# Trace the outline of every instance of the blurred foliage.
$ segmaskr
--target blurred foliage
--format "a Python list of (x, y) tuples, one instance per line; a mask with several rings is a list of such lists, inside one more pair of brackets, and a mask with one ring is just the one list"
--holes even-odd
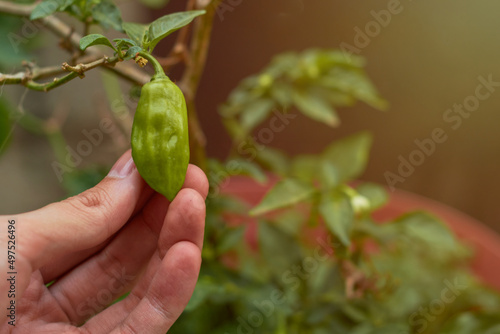
[(11, 71), (13, 67), (19, 66), (22, 61), (30, 58), (29, 52), (29, 46), (33, 44), (33, 40), (24, 38), (20, 35), (19, 31), (23, 25), (22, 19), (4, 14), (0, 14), (0, 45), (3, 47), (0, 47), (0, 71)]
[[(219, 110), (223, 121), (234, 141), (233, 151), (226, 161), (209, 160), (210, 197), (207, 202), (206, 232), (201, 273), (196, 289), (185, 311), (168, 333), (219, 333), (330, 334), (334, 333), (367, 334), (465, 333), (486, 334), (500, 333), (500, 295), (482, 286), (468, 270), (470, 251), (460, 243), (444, 224), (428, 213), (420, 212), (409, 213), (395, 220), (381, 224), (371, 219), (372, 213), (387, 202), (388, 195), (383, 187), (369, 183), (353, 183), (365, 170), (372, 141), (370, 134), (363, 132), (335, 141), (319, 154), (289, 157), (279, 150), (258, 142), (251, 134), (265, 121), (280, 113), (287, 115), (294, 109), (314, 120), (332, 127), (340, 124), (338, 108), (351, 106), (359, 100), (377, 109), (385, 109), (388, 105), (379, 95), (364, 71), (364, 58), (354, 56), (346, 57), (341, 51), (312, 49), (299, 53), (286, 53), (278, 56), (261, 72), (242, 81)], [(140, 50), (152, 51), (159, 41), (190, 22), (203, 12), (195, 11), (167, 15), (147, 25), (122, 21), (119, 9), (110, 0), (42, 0), (30, 16), (35, 19), (59, 12), (65, 12), (84, 22), (125, 32), (128, 37), (112, 40), (100, 34), (87, 35), (80, 41), (82, 49), (92, 45), (107, 45), (126, 60)], [(280, 178), (258, 205), (252, 208), (241, 199), (223, 193), (223, 184), (229, 176), (244, 175), (259, 183), (269, 182), (269, 171)], [(24, 40), (12, 41), (12, 32), (23, 28), (24, 21), (2, 15), (0, 21), (1, 65), (9, 66), (29, 57)], [(73, 170), (62, 177), (61, 184), (70, 196), (98, 184), (108, 169), (93, 166)], [(66, 159), (65, 140), (60, 132), (48, 131), (35, 115), (25, 114), (18, 123), (27, 130), (46, 137), (53, 149), (56, 160), (62, 164)], [(0, 101), (0, 132), (2, 143), (8, 137), (10, 116), (5, 105)], [(163, 6), (169, 0), (142, 0), (152, 6)], [(257, 234), (250, 233), (256, 225)]]
[[(367, 163), (372, 140), (370, 134), (363, 132), (332, 142), (321, 154), (289, 157), (270, 147), (255, 143), (254, 150), (265, 153), (249, 157), (235, 150), (225, 163), (211, 160), (209, 176), (213, 194), (219, 194), (226, 181), (220, 176), (247, 175), (262, 184), (266, 169), (278, 173), (280, 177), (257, 206), (250, 208), (243, 199), (228, 195), (211, 196), (207, 202), (207, 227), (202, 269), (197, 287), (188, 307), (168, 333), (272, 333), (303, 334), (344, 333), (365, 334), (468, 333), (487, 334), (498, 333), (500, 294), (482, 286), (467, 269), (471, 254), (442, 222), (425, 212), (410, 213), (396, 220), (382, 224), (373, 221), (371, 214), (387, 202), (388, 195), (383, 187), (370, 183), (350, 184), (363, 173)], [(339, 123), (335, 107), (350, 106), (358, 99), (380, 109), (386, 106), (362, 70), (364, 61), (358, 57), (349, 62), (337, 51), (309, 50), (299, 54), (291, 53), (276, 57), (270, 65), (259, 74), (246, 79), (232, 92), (220, 111), (229, 132), (237, 143), (248, 140), (253, 130), (273, 115), (274, 108), (296, 108), (307, 116), (331, 126)], [(247, 230), (257, 223), (258, 234), (252, 237)]]
[(4, 98), (0, 98), (0, 155), (5, 151), (10, 140), (11, 130), (11, 122), (10, 117), (9, 106)]
[(244, 80), (240, 84), (230, 95), (227, 102), (221, 106), (220, 111), (226, 126), (236, 141), (245, 137), (277, 108), (285, 111), (293, 106), (306, 116), (330, 126), (337, 126), (340, 121), (335, 107), (351, 106), (357, 101), (362, 101), (378, 109), (385, 109), (388, 105), (378, 94), (363, 69), (365, 63), (363, 58), (357, 56), (347, 57), (341, 52), (336, 50), (319, 50), (313, 49), (298, 53), (285, 53), (274, 58), (270, 65), (257, 75), (251, 76)]
[(88, 24), (98, 24), (106, 29), (112, 28), (119, 31), (122, 31), (122, 21), (121, 14), (117, 6), (111, 0), (101, 0), (97, 1), (93, 0), (42, 0), (35, 8), (32, 12), (30, 18), (32, 20), (39, 19), (53, 14), (57, 12), (65, 12)]

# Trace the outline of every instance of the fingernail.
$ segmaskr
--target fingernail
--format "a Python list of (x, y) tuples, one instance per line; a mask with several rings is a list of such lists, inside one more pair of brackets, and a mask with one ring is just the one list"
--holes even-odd
[(108, 177), (123, 178), (124, 178), (131, 174), (135, 169), (136, 168), (133, 160), (131, 155), (131, 151), (129, 150), (117, 161), (108, 174)]

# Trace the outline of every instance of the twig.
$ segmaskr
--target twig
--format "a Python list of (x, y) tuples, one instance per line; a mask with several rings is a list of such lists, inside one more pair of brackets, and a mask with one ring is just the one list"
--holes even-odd
[[(190, 54), (187, 45), (189, 35), (189, 31), (192, 25), (187, 25), (179, 30), (176, 41), (168, 56), (163, 58), (157, 57), (158, 60), (166, 72), (168, 69), (182, 61), (187, 65), (190, 61)], [(196, 0), (188, 0), (186, 7), (186, 12), (194, 9), (196, 5)]]
[(111, 58), (104, 56), (103, 57), (90, 63), (85, 64), (81, 63), (75, 66), (71, 66), (67, 63), (66, 62), (62, 64), (62, 68), (66, 71), (77, 73), (80, 78), (83, 78), (85, 72), (102, 65), (111, 65), (121, 60), (116, 56)]
[(185, 94), (188, 111), (190, 142), (193, 162), (206, 171), (206, 154), (205, 150), (206, 144), (206, 139), (204, 134), (196, 111), (195, 98), (201, 77), (205, 67), (213, 24), (214, 17), (216, 13), (217, 7), (223, 0), (213, 0), (211, 1), (203, 1), (206, 3), (200, 8), (201, 1), (197, 1), (196, 6), (200, 9), (206, 9), (206, 14), (198, 18), (194, 24), (192, 40), (190, 46), (190, 59), (179, 85)]
[[(83, 78), (85, 72), (102, 65), (111, 65), (119, 61), (118, 57), (111, 58), (104, 56), (87, 64), (81, 63), (75, 66), (71, 66), (64, 62), (61, 67), (58, 68), (54, 67), (27, 69), (27, 71), (9, 75), (0, 73), (0, 84), (21, 84), (32, 90), (42, 91), (47, 92), (68, 82), (77, 77)], [(71, 72), (64, 76), (54, 78), (51, 82), (43, 83), (34, 82), (39, 78), (58, 74), (64, 71)]]
[[(75, 32), (74, 32), (72, 28), (64, 22), (56, 17), (51, 15), (37, 20), (49, 30), (56, 35), (67, 40), (74, 48), (79, 50), (79, 42), (82, 36)], [(150, 79), (148, 74), (139, 70), (132, 65), (123, 64), (121, 67), (105, 67), (105, 68), (134, 83), (141, 84), (147, 83)], [(30, 14), (37, 4), (27, 5), (4, 1), (0, 1), (0, 12), (29, 18)], [(95, 58), (99, 58), (104, 57), (102, 53), (92, 50), (88, 50), (86, 54)]]
[(77, 73), (71, 73), (67, 75), (62, 77), (56, 78), (51, 82), (45, 83), (38, 83), (32, 80), (29, 72), (20, 72), (15, 74), (10, 75), (6, 74), (0, 74), (0, 83), (5, 84), (21, 84), (30, 89), (38, 91), (44, 91), (46, 92), (55, 88), (79, 76)]

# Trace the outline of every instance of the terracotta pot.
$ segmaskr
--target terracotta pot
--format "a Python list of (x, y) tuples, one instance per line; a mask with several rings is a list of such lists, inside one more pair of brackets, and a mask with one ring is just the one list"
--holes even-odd
[[(404, 213), (415, 210), (424, 210), (432, 213), (445, 221), (461, 240), (473, 248), (475, 255), (471, 265), (476, 274), (488, 285), (500, 291), (500, 235), (480, 222), (452, 208), (427, 198), (399, 190), (390, 193), (390, 201), (386, 206), (374, 213), (374, 219), (378, 221), (385, 221), (393, 219)], [(267, 184), (259, 184), (247, 177), (231, 177), (221, 188), (222, 193), (235, 195), (251, 205), (257, 204), (271, 187), (277, 182), (277, 178), (271, 177)], [(246, 238), (253, 244), (256, 239), (256, 225), (254, 220), (248, 220), (250, 224)]]

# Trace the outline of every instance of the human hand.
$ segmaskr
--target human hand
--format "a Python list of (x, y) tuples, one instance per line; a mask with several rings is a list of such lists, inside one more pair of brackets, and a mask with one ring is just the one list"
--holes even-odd
[[(205, 216), (205, 199), (208, 192), (208, 182), (203, 172), (194, 165), (189, 166), (183, 188), (170, 204), (162, 195), (152, 191), (140, 177), (128, 151), (119, 159), (106, 178), (93, 188), (79, 195), (28, 213), (11, 216), (0, 216), (1, 254), (7, 254), (8, 221), (15, 221), (15, 327), (8, 323), (12, 318), (2, 316), (5, 320), (0, 326), (0, 333), (165, 333), (180, 315), (191, 297), (200, 270)], [(8, 277), (0, 279), (0, 309), (8, 315), (13, 313), (6, 309), (14, 299), (8, 297), (10, 270), (6, 259), (0, 259), (1, 274)], [(131, 290), (125, 299), (106, 308), (112, 301)], [(53, 285), (45, 286), (55, 279)]]

